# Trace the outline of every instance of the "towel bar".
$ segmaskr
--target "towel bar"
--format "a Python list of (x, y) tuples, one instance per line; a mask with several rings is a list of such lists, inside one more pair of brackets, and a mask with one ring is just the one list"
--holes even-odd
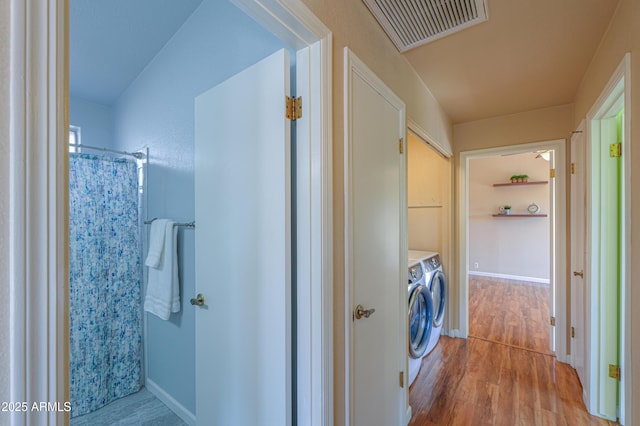
[[(178, 223), (179, 222), (174, 223), (174, 226), (179, 226), (189, 228), (195, 228), (195, 221), (190, 222)], [(150, 220), (146, 220), (145, 219), (144, 224), (150, 224), (154, 221), (158, 219), (157, 217)]]

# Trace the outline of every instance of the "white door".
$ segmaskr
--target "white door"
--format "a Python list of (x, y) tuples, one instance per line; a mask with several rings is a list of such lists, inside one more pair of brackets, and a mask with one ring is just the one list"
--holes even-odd
[(586, 303), (585, 294), (584, 268), (585, 262), (585, 236), (586, 232), (585, 221), (586, 208), (585, 187), (585, 151), (584, 132), (580, 129), (571, 139), (571, 255), (571, 305), (572, 309), (571, 318), (572, 329), (571, 352), (575, 369), (583, 387), (587, 386), (585, 366), (586, 335), (585, 310)]
[(204, 304), (196, 308), (196, 417), (198, 425), (291, 425), (290, 203), (290, 123), (284, 118), (284, 97), (289, 94), (289, 54), (284, 49), (252, 66), (196, 98), (195, 196), (196, 200), (196, 293), (203, 294)]
[[(346, 79), (347, 101), (347, 166), (348, 183), (347, 194), (347, 285), (350, 291), (347, 301), (347, 329), (350, 358), (348, 362), (350, 407), (347, 423), (351, 425), (403, 425), (406, 402), (406, 336), (407, 285), (406, 208), (406, 157), (400, 153), (399, 142), (405, 135), (404, 104), (356, 58), (348, 52)], [(357, 305), (370, 313), (358, 318)]]

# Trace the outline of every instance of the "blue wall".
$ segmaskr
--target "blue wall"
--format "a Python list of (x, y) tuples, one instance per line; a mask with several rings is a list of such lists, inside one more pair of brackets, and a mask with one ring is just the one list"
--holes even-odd
[[(284, 46), (281, 42), (228, 2), (217, 0), (204, 0), (202, 4), (115, 103), (115, 148), (130, 151), (138, 150), (145, 146), (150, 147), (149, 190), (148, 194), (149, 206), (148, 217), (166, 217), (181, 221), (191, 221), (194, 217), (194, 99), (198, 95)], [(148, 358), (148, 377), (188, 410), (195, 414), (195, 327), (194, 308), (187, 302), (195, 294), (194, 229), (179, 229), (179, 249), (182, 310), (165, 322), (148, 314), (147, 354)]]
[(71, 96), (70, 99), (70, 125), (81, 127), (81, 142), (87, 145), (99, 147), (108, 147), (112, 145), (114, 136), (114, 114), (111, 107)]

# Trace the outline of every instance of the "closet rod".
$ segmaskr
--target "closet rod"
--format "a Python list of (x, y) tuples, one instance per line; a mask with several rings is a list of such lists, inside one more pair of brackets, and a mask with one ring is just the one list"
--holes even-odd
[[(179, 223), (177, 222), (172, 225), (174, 226), (179, 226), (189, 228), (195, 228), (195, 221), (191, 221), (193, 222), (189, 222)], [(150, 224), (154, 221), (158, 219), (159, 218), (152, 218), (154, 219), (144, 221), (144, 224)]]

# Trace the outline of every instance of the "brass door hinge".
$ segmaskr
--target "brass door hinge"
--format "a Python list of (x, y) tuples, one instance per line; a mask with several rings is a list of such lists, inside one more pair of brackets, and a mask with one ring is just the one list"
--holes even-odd
[(609, 365), (609, 377), (618, 380), (620, 380), (621, 376), (621, 371), (619, 366), (615, 365)]
[(571, 174), (575, 174), (575, 163), (571, 163)]
[(403, 138), (400, 138), (399, 141), (399, 153), (402, 154), (404, 153), (404, 142)]
[(556, 177), (556, 173), (555, 168), (551, 169), (550, 170), (550, 178), (554, 178)]
[(550, 322), (551, 326), (555, 326), (556, 324), (556, 318), (553, 316), (550, 317)]
[(610, 144), (610, 157), (614, 158), (621, 157), (622, 153), (622, 147), (621, 143), (618, 143), (614, 144)]
[(404, 373), (402, 370), (399, 374), (399, 380), (401, 389), (402, 388), (404, 388)]
[(575, 329), (572, 325), (571, 330), (571, 338), (575, 338)]
[(292, 121), (302, 118), (302, 98), (300, 97), (296, 98), (292, 98), (286, 95), (285, 100), (285, 117)]

